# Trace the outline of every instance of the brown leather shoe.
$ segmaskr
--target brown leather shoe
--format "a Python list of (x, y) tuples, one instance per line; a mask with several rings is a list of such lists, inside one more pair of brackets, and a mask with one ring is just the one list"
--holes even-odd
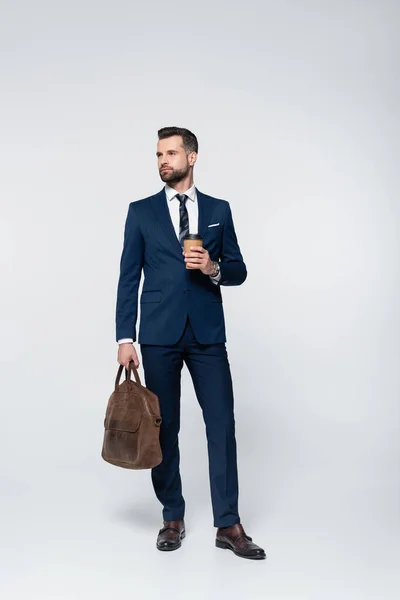
[(164, 526), (159, 532), (157, 539), (157, 548), (162, 551), (170, 551), (178, 549), (181, 545), (181, 541), (185, 536), (185, 526), (183, 518), (182, 520), (164, 521)]
[(218, 528), (216, 536), (216, 545), (218, 548), (229, 549), (233, 551), (237, 556), (250, 559), (265, 559), (266, 555), (264, 550), (252, 542), (252, 537), (247, 536), (242, 525), (240, 524), (236, 524), (229, 527)]

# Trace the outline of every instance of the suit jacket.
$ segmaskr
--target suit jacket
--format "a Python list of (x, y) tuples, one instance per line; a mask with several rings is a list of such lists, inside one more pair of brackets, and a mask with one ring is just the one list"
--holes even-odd
[[(144, 280), (140, 301), (140, 315), (139, 344), (172, 345), (178, 341), (184, 329), (188, 314), (196, 338), (200, 344), (225, 343), (226, 338), (221, 285), (231, 286), (243, 284), (247, 276), (247, 269), (242, 257), (235, 232), (230, 206), (227, 201), (203, 194), (196, 187), (199, 215), (198, 233), (203, 237), (203, 245), (208, 251), (212, 260), (219, 261), (221, 276), (218, 286), (199, 270), (187, 270), (181, 248), (172, 223), (164, 188), (160, 192), (147, 198), (130, 203), (126, 219), (116, 302), (116, 339), (131, 338), (136, 342), (136, 325), (138, 309), (138, 291), (142, 268), (144, 272)], [(207, 226), (218, 223), (212, 227)]]

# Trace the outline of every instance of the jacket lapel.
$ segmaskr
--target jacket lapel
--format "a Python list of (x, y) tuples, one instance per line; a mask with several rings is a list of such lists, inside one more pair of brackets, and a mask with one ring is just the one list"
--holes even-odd
[(173, 249), (181, 256), (183, 253), (172, 222), (164, 187), (159, 193), (152, 197), (150, 201), (154, 214), (160, 225), (166, 239)]
[(203, 238), (207, 230), (208, 225), (211, 219), (213, 210), (213, 203), (212, 199), (201, 192), (196, 188), (196, 191), (198, 203), (198, 232)]

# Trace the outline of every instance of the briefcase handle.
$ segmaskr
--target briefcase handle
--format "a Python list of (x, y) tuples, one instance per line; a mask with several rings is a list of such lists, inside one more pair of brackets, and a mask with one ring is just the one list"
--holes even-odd
[[(127, 381), (131, 381), (131, 371), (133, 371), (136, 382), (139, 386), (142, 386), (141, 382), (137, 369), (134, 364), (134, 360), (131, 360), (128, 365), (128, 369), (125, 368), (125, 378)], [(120, 378), (121, 378), (122, 371), (124, 367), (123, 365), (120, 365), (117, 374), (115, 381), (115, 391), (118, 391), (119, 387)]]

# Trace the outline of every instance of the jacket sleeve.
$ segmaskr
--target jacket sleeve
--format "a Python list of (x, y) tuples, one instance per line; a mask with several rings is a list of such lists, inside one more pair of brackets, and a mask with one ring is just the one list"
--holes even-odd
[(120, 261), (120, 271), (117, 289), (116, 312), (116, 340), (127, 338), (131, 338), (136, 342), (136, 326), (138, 307), (138, 291), (144, 259), (144, 240), (137, 219), (134, 203), (130, 203), (125, 223), (123, 249)]
[(243, 284), (247, 277), (247, 270), (238, 243), (236, 235), (230, 206), (227, 201), (227, 214), (223, 231), (221, 257), (219, 265), (220, 265), (221, 278), (218, 283), (221, 285), (231, 286)]

